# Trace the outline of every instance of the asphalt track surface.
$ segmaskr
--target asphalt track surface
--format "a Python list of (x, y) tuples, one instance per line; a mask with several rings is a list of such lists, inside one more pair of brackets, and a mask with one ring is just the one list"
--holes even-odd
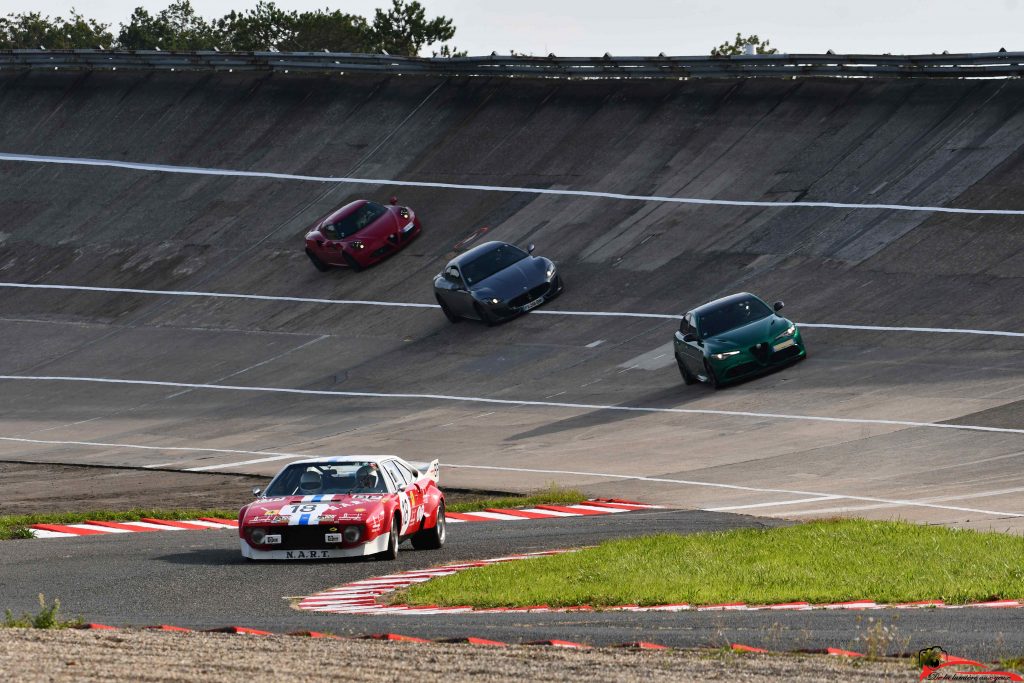
[[(606, 539), (660, 531), (691, 532), (779, 523), (750, 517), (695, 511), (650, 511), (589, 518), (451, 525), (448, 545), (441, 551), (413, 551), (405, 544), (397, 562), (355, 561), (304, 563), (246, 563), (238, 556), (236, 531), (151, 533), (5, 543), (0, 560), (0, 590), (17, 611), (37, 611), (36, 592), (61, 596), (63, 616), (86, 615), (89, 621), (128, 626), (166, 624), (201, 629), (234, 625), (278, 632), (314, 630), (354, 636), (388, 632), (433, 639), (477, 637), (512, 643), (556, 639), (606, 646), (641, 640), (677, 647), (722, 647), (734, 642), (777, 650), (843, 648), (863, 652), (869, 650), (869, 637), (879, 622), (891, 630), (887, 638), (875, 638), (872, 646), (890, 654), (902, 654), (940, 643), (949, 651), (990, 659), (1019, 653), (1024, 646), (1019, 610), (889, 610), (858, 612), (817, 611), (784, 613), (687, 612), (667, 613), (546, 613), (366, 616), (311, 613), (293, 609), (286, 597), (304, 595), (355, 580), (442, 563), (596, 543)], [(59, 571), (40, 570), (59, 561)]]
[[(198, 174), (0, 159), (0, 282), (122, 289), (164, 290), (420, 304), (404, 307), (5, 287), (0, 296), (0, 375), (37, 378), (0, 380), (0, 459), (271, 474), (294, 455), (392, 452), (414, 460), (441, 459), (443, 481), (462, 488), (526, 491), (556, 481), (598, 495), (788, 519), (856, 515), (1020, 532), (1024, 527), (1024, 349), (1019, 302), (1024, 298), (1024, 236), (1020, 200), (1024, 85), (1016, 81), (890, 81), (565, 82), (348, 76), (336, 78), (228, 75), (0, 73), (0, 153), (315, 176), (409, 181), (403, 186)], [(807, 325), (808, 361), (723, 391), (681, 386), (668, 345), (676, 324), (664, 316), (741, 289), (788, 302), (785, 313)], [(559, 263), (568, 291), (553, 305), (496, 328), (448, 322), (433, 308), (430, 280), (457, 244), (485, 226), (487, 238), (532, 243)], [(300, 251), (306, 225), (346, 200), (393, 195), (419, 212), (425, 233), (404, 252), (365, 273), (315, 272)], [(1004, 613), (960, 611), (899, 616), (962, 632), (1000, 632)], [(821, 620), (830, 631), (854, 616), (806, 614), (692, 616), (695, 623)], [(490, 542), (462, 529), (474, 557), (489, 555)], [(900, 209), (935, 206), (1008, 212), (1002, 215)], [(724, 200), (715, 206), (659, 201), (657, 196)], [(143, 534), (99, 543), (168, 543)], [(27, 543), (9, 547), (53, 554), (58, 547)], [(815, 202), (816, 206), (750, 206), (749, 202)], [(658, 315), (552, 315), (558, 311)], [(263, 570), (286, 582), (292, 567)]]

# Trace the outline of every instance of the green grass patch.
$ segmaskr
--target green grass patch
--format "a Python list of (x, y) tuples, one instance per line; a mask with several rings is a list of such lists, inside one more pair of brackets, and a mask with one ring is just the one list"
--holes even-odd
[(527, 496), (491, 498), (450, 504), (446, 509), (451, 512), (461, 513), (478, 511), (490, 508), (504, 508), (531, 507), (542, 504), (555, 505), (565, 505), (583, 502), (587, 497), (580, 491), (573, 489), (566, 489), (552, 484), (547, 488)]
[(814, 522), (790, 527), (681, 535), (666, 534), (610, 541), (578, 552), (476, 568), (416, 585), (395, 596), (394, 602), (489, 607), (547, 604), (553, 606), (689, 603), (698, 605), (740, 601), (752, 604), (800, 601), (823, 603), (865, 599), (888, 603), (938, 599), (954, 604), (993, 599), (1024, 599), (1024, 537), (894, 522), (839, 520)]
[(60, 601), (55, 598), (52, 604), (47, 605), (44, 595), (40, 593), (38, 597), (41, 610), (36, 614), (24, 613), (19, 617), (15, 617), (10, 610), (6, 610), (3, 626), (10, 628), (26, 628), (49, 629), (76, 628), (82, 625), (81, 617), (71, 620), (63, 620), (58, 616)]
[(35, 524), (59, 524), (63, 525), (85, 522), (89, 520), (122, 522), (135, 521), (145, 517), (160, 519), (179, 520), (196, 519), (202, 517), (213, 517), (231, 519), (237, 519), (238, 509), (154, 509), (134, 508), (126, 511), (101, 510), (82, 513), (64, 513), (17, 515), (0, 515), (0, 539), (25, 538), (31, 537), (29, 526)]

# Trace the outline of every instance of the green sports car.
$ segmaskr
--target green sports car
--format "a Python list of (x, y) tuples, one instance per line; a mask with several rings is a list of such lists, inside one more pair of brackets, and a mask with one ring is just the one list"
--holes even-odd
[(806, 349), (796, 324), (778, 314), (785, 304), (779, 300), (770, 307), (761, 299), (749, 293), (737, 293), (702, 305), (686, 313), (675, 336), (674, 346), (675, 358), (682, 378), (687, 385), (700, 381), (710, 384), (715, 388), (786, 365), (806, 357)]

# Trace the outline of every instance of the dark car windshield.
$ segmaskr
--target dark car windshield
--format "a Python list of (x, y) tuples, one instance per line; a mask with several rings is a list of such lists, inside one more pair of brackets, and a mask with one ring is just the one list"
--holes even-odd
[(716, 336), (726, 331), (740, 327), (757, 320), (762, 319), (772, 314), (772, 309), (758, 299), (752, 296), (724, 303), (714, 308), (700, 313), (698, 317), (698, 328), (704, 338)]
[(349, 461), (332, 463), (306, 464), (299, 463), (291, 465), (278, 474), (267, 488), (263, 495), (268, 497), (303, 495), (377, 493), (387, 493), (387, 486), (383, 475), (376, 463)]
[(349, 215), (333, 223), (321, 227), (326, 238), (334, 240), (343, 239), (353, 235), (371, 224), (383, 215), (388, 210), (383, 206), (373, 202), (368, 202)]
[(527, 257), (527, 253), (513, 245), (504, 244), (483, 254), (472, 261), (461, 264), (462, 273), (467, 285), (471, 286), (480, 282), (500, 271)]

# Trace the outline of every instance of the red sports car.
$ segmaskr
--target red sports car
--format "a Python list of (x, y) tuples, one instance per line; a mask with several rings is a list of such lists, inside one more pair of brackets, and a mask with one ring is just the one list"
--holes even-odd
[(371, 555), (388, 560), (396, 559), (400, 542), (410, 538), (415, 549), (436, 549), (444, 546), (446, 531), (444, 494), (438, 489), (439, 467), (437, 460), (415, 465), (395, 456), (364, 456), (360, 455), (305, 460), (292, 463), (279, 472), (262, 493), (257, 488), (252, 491), (258, 498), (241, 509), (239, 515), (241, 556), (252, 560), (273, 559), (296, 560), (335, 558)]
[(316, 223), (305, 235), (305, 251), (314, 266), (322, 272), (333, 266), (350, 267), (354, 272), (379, 262), (389, 255), (402, 249), (421, 232), (421, 223), (409, 207), (397, 206), (397, 199), (393, 197), (388, 207), (368, 200), (358, 200), (342, 207)]

